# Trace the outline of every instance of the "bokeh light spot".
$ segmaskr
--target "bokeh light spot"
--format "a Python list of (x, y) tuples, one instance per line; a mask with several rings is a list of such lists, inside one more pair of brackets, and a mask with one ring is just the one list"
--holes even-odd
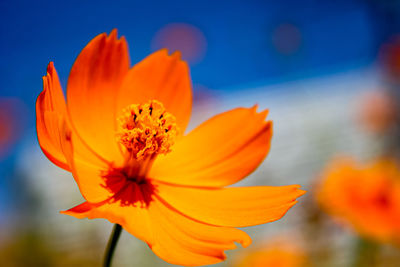
[(157, 50), (162, 48), (166, 48), (171, 51), (169, 52), (180, 51), (182, 55), (182, 58), (192, 64), (200, 62), (204, 57), (206, 50), (207, 44), (206, 39), (204, 35), (201, 30), (196, 27), (192, 25), (181, 23), (171, 23), (161, 28), (155, 35), (152, 41), (151, 46), (152, 50)]
[(280, 53), (286, 55), (291, 55), (298, 52), (302, 42), (302, 38), (301, 33), (298, 27), (292, 24), (288, 23), (284, 23), (276, 27), (272, 35), (272, 43), (276, 50)]
[(399, 78), (400, 70), (400, 35), (396, 35), (392, 37), (390, 41), (382, 45), (379, 51), (379, 60), (383, 65), (385, 71), (389, 78), (396, 80), (400, 79)]
[(387, 131), (396, 124), (396, 105), (391, 95), (383, 90), (376, 90), (374, 91), (369, 91), (360, 96), (360, 99), (358, 111), (358, 116), (360, 124), (367, 130), (374, 133), (383, 133)]
[(16, 98), (0, 98), (0, 160), (7, 156), (11, 150), (13, 146), (20, 137), (22, 135), (23, 129), (25, 125), (26, 119), (27, 108), (24, 103), (20, 100)]

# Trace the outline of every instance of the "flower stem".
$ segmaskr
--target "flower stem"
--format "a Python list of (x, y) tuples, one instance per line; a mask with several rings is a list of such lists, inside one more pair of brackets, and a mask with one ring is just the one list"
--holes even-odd
[(110, 267), (111, 265), (112, 258), (117, 244), (119, 238), (122, 230), (122, 228), (119, 224), (115, 224), (113, 228), (113, 230), (109, 240), (107, 246), (105, 253), (105, 255), (103, 265), (105, 267)]
[(353, 262), (352, 266), (357, 267), (369, 267), (376, 266), (376, 265), (378, 258), (379, 251), (379, 247), (375, 242), (363, 238), (359, 238), (357, 241), (355, 254), (355, 258)]

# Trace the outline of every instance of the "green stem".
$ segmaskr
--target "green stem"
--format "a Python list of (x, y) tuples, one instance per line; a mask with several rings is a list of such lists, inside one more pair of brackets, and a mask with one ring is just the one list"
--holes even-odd
[(103, 265), (105, 267), (110, 267), (111, 265), (112, 258), (117, 244), (119, 238), (122, 230), (122, 228), (119, 224), (115, 224), (111, 235), (106, 248), (104, 260)]
[(379, 252), (379, 246), (374, 242), (370, 240), (360, 238), (357, 240), (355, 257), (352, 266), (357, 267), (369, 267), (376, 266), (376, 264)]

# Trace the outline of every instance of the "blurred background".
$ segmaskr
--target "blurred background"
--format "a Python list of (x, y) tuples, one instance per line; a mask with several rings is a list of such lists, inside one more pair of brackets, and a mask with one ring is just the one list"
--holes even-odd
[[(194, 102), (191, 129), (212, 115), (239, 106), (249, 107), (258, 102), (260, 109), (268, 108), (275, 127), (271, 151), (262, 166), (238, 185), (272, 185), (301, 184), (308, 193), (283, 219), (270, 224), (244, 229), (253, 237), (253, 246), (228, 253), (228, 261), (215, 266), (257, 266), (244, 260), (256, 250), (281, 249), (295, 252), (294, 261), (280, 265), (279, 261), (290, 256), (280, 256), (271, 266), (400, 266), (400, 250), (393, 244), (368, 242), (376, 255), (373, 261), (361, 263), (358, 258), (371, 250), (360, 250), (360, 237), (355, 230), (336, 223), (317, 206), (313, 192), (325, 166), (336, 155), (349, 155), (361, 161), (373, 159), (382, 155), (398, 156), (399, 147), (400, 52), (400, 0), (277, 1), (118, 1), (13, 1), (1, 0), (0, 5), (0, 256), (2, 266), (99, 266), (112, 225), (106, 220), (80, 220), (58, 213), (78, 204), (83, 200), (71, 175), (55, 166), (42, 154), (37, 141), (35, 126), (35, 101), (42, 89), (42, 79), (49, 61), (54, 61), (64, 89), (72, 65), (79, 52), (95, 35), (115, 29), (128, 40), (132, 65), (156, 50), (167, 46), (171, 51), (180, 50), (190, 66), (194, 93)], [(124, 231), (114, 258), (114, 266), (171, 266), (156, 257), (144, 243)], [(265, 252), (262, 257), (266, 258), (282, 254)]]

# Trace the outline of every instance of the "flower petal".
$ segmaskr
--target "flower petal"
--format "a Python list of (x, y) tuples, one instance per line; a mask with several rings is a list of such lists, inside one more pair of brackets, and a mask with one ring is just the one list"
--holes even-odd
[(60, 127), (66, 116), (66, 106), (62, 90), (57, 73), (54, 66), (53, 62), (50, 62), (47, 68), (47, 75), (43, 77), (43, 90), (37, 99), (36, 104), (37, 131), (39, 144), (47, 158), (58, 166), (68, 171), (69, 171), (69, 166), (61, 150), (60, 137)]
[[(42, 149), (46, 155), (52, 162), (66, 170), (71, 172), (71, 159), (72, 152), (67, 151), (73, 151), (75, 161), (91, 164), (97, 166), (104, 165), (105, 161), (101, 159), (81, 141), (71, 127), (67, 127), (69, 124), (69, 119), (63, 94), (56, 71), (52, 62), (49, 63), (47, 71), (47, 76), (43, 77), (44, 83), (44, 90), (39, 96), (36, 103), (37, 117), (37, 127), (39, 143)], [(66, 143), (71, 142), (74, 140), (74, 148), (66, 149)]]
[[(224, 250), (236, 248), (234, 242), (238, 242), (247, 247), (251, 242), (250, 237), (244, 232), (234, 228), (213, 226), (195, 221), (184, 216), (166, 203), (154, 196), (147, 206), (137, 205), (127, 205), (120, 200), (102, 203), (95, 205), (86, 202), (76, 207), (62, 213), (81, 218), (107, 218), (110, 222), (120, 224), (130, 233), (146, 242), (158, 256), (170, 263), (180, 265), (193, 266), (213, 264), (221, 261), (225, 259)], [(147, 190), (138, 190), (137, 184), (132, 184), (123, 191), (122, 195), (131, 197)]]
[(212, 189), (207, 189), (184, 187), (179, 187), (165, 184), (157, 183), (157, 193), (162, 199), (181, 212), (189, 217), (202, 222), (220, 226), (237, 227), (251, 226), (271, 222), (280, 219), (291, 207), (297, 203), (296, 199), (306, 192), (299, 189), (298, 185), (281, 186), (277, 187), (271, 186), (243, 187)]
[(226, 257), (224, 251), (236, 248), (235, 241), (241, 244), (245, 247), (251, 243), (250, 237), (244, 232), (235, 228), (214, 226), (201, 223), (184, 216), (166, 203), (164, 203), (158, 199), (151, 204), (149, 211), (152, 221), (152, 225), (155, 242), (151, 248), (159, 257), (172, 264), (181, 265), (194, 266), (214, 264), (223, 261)]
[(148, 102), (150, 100), (157, 100), (162, 102), (167, 111), (175, 116), (182, 135), (185, 130), (190, 118), (192, 99), (191, 85), (189, 69), (186, 63), (180, 59), (180, 56), (177, 52), (169, 56), (167, 50), (163, 49), (152, 54), (134, 66), (126, 76), (119, 92), (117, 107), (118, 111), (122, 113), (122, 109), (131, 104), (139, 104)]
[[(140, 205), (127, 205), (123, 203), (122, 198), (118, 200), (113, 199), (96, 204), (85, 202), (69, 210), (60, 212), (80, 219), (85, 218), (93, 219), (96, 218), (104, 218), (108, 220), (112, 223), (120, 224), (126, 230), (138, 238), (150, 244), (154, 243), (149, 214), (147, 208)], [(141, 194), (138, 186), (132, 183), (125, 188), (119, 193), (125, 195), (128, 197), (132, 198)]]
[(61, 144), (62, 150), (67, 160), (74, 178), (77, 183), (83, 197), (87, 200), (93, 203), (103, 201), (111, 197), (114, 192), (118, 190), (116, 187), (120, 188), (122, 186), (120, 182), (116, 181), (112, 181), (114, 190), (111, 191), (109, 186), (106, 186), (106, 180), (104, 177), (104, 171), (109, 169), (109, 163), (105, 160), (101, 158), (94, 152), (89, 149), (87, 145), (83, 143), (75, 133), (71, 129), (65, 121), (62, 129)]
[(67, 103), (72, 122), (77, 131), (84, 141), (94, 150), (103, 157), (111, 161), (119, 159), (121, 155), (117, 142), (115, 141), (116, 127), (117, 122), (115, 114), (117, 92), (125, 75), (128, 71), (130, 65), (127, 44), (124, 38), (118, 39), (116, 30), (113, 30), (109, 36), (105, 34), (101, 34), (96, 37), (85, 47), (77, 58), (71, 70), (68, 81), (67, 92)]
[(256, 113), (256, 107), (252, 108), (239, 108), (217, 115), (199, 126), (182, 139), (172, 148), (172, 152), (164, 156), (162, 155), (157, 158), (149, 174), (150, 177), (156, 180), (175, 184), (206, 187), (219, 187), (232, 184), (242, 179), (255, 170), (265, 157), (269, 151), (272, 134), (272, 121), (264, 121), (268, 111)]

